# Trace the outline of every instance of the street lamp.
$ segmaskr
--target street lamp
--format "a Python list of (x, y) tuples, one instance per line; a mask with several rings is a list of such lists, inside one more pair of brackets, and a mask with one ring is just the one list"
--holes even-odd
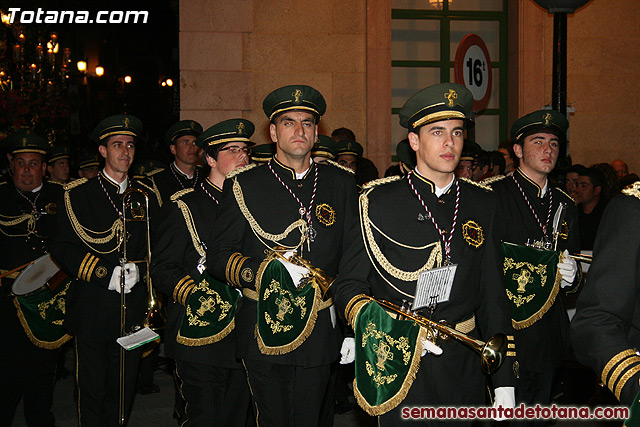
[[(583, 6), (591, 0), (533, 0), (539, 5), (547, 10), (554, 15), (554, 38), (553, 61), (552, 102), (552, 108), (566, 116), (567, 116), (567, 95), (566, 91), (567, 85), (567, 60), (566, 56), (567, 46), (567, 14), (576, 12), (574, 11)], [(560, 157), (567, 157), (566, 141), (560, 144)]]
[(103, 67), (99, 65), (95, 67), (95, 72), (98, 77), (101, 77), (104, 73), (105, 72), (104, 67)]

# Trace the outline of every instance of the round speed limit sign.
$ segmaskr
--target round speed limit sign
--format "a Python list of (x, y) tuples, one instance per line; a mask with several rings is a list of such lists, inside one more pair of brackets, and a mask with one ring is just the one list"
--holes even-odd
[(491, 94), (492, 78), (492, 71), (490, 57), (486, 46), (483, 40), (477, 34), (467, 34), (460, 43), (457, 49), (454, 64), (455, 82), (464, 86), (470, 90), (473, 95), (474, 101), (474, 105), (473, 110), (477, 112), (485, 109), (489, 102)]

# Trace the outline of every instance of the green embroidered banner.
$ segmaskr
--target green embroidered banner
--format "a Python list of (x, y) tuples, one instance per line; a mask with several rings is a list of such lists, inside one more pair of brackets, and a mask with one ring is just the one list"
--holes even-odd
[(630, 408), (629, 414), (629, 418), (627, 418), (622, 427), (640, 427), (640, 391), (635, 397), (633, 402)]
[(295, 287), (291, 278), (285, 267), (277, 259), (265, 260), (267, 264), (263, 271), (259, 273), (258, 292), (256, 333), (259, 347), (262, 353), (271, 355), (284, 354), (294, 350), (300, 346), (312, 332), (317, 318), (318, 307), (321, 301), (321, 291), (315, 286), (305, 286), (299, 289)]
[(186, 302), (186, 307), (178, 334), (176, 339), (178, 343), (189, 346), (200, 346), (218, 342), (227, 336), (235, 327), (235, 314), (239, 297), (239, 292), (230, 286), (216, 280), (205, 270), (198, 279), (197, 283), (188, 296)]
[(557, 269), (557, 265), (559, 261), (559, 256), (558, 252), (508, 243), (502, 243), (502, 247), (504, 256), (503, 271), (505, 279), (506, 291), (511, 307), (512, 323), (515, 329), (523, 329), (533, 324), (545, 314), (553, 304), (560, 288), (561, 276)]
[(375, 302), (369, 302), (361, 309), (357, 316), (354, 327), (356, 347), (354, 393), (360, 406), (371, 415), (375, 416), (383, 414), (396, 407), (406, 396), (418, 370), (422, 348), (422, 339), (425, 335), (421, 327), (409, 320), (396, 320)]
[(21, 323), (26, 333), (33, 344), (39, 347), (47, 349), (54, 349), (58, 348), (71, 339), (70, 335), (66, 334), (63, 324), (66, 312), (65, 299), (68, 290), (72, 282), (72, 278), (67, 278), (53, 291), (45, 286), (28, 294), (14, 297), (14, 305)]

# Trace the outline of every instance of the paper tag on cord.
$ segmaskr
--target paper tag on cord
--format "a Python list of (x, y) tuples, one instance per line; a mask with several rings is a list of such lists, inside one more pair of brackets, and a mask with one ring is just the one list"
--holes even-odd
[(449, 265), (424, 271), (421, 272), (417, 281), (416, 290), (412, 309), (416, 310), (434, 305), (435, 303), (448, 302), (457, 267), (457, 264), (451, 264)]
[(148, 327), (145, 327), (136, 332), (129, 335), (124, 336), (117, 339), (118, 344), (122, 346), (126, 350), (131, 350), (141, 346), (147, 343), (155, 340), (159, 338), (159, 335)]

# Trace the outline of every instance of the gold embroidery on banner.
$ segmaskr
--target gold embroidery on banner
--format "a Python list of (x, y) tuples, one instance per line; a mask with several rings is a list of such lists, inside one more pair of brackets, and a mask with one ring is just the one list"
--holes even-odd
[(326, 203), (318, 204), (315, 209), (315, 213), (316, 217), (320, 223), (328, 227), (334, 225), (336, 221), (336, 210)]
[(534, 299), (536, 294), (532, 294), (525, 297), (524, 297), (520, 295), (514, 295), (511, 291), (507, 289), (506, 292), (509, 299), (518, 307), (529, 302)]
[(189, 326), (195, 326), (202, 327), (210, 325), (210, 322), (199, 318), (208, 312), (214, 312), (218, 307), (220, 310), (220, 314), (218, 317), (218, 321), (222, 321), (228, 314), (232, 307), (232, 304), (227, 301), (223, 300), (219, 293), (209, 287), (208, 281), (203, 280), (196, 285), (195, 284), (195, 289), (203, 291), (207, 294), (206, 298), (203, 294), (198, 300), (200, 302), (200, 306), (196, 309), (194, 314), (191, 306), (187, 306), (185, 314), (186, 314)]
[(529, 270), (522, 268), (519, 274), (514, 273), (511, 278), (516, 281), (518, 284), (517, 292), (522, 293), (526, 292), (526, 285), (533, 282), (534, 280)]
[[(397, 340), (392, 337), (383, 331), (378, 331), (375, 323), (369, 321), (364, 333), (362, 335), (362, 347), (365, 347), (369, 339), (378, 341), (373, 343), (373, 348), (376, 352), (377, 360), (376, 367), (381, 371), (385, 370), (384, 364), (389, 360), (393, 360), (393, 353), (390, 352), (392, 348), (402, 352), (402, 363), (407, 366), (411, 360), (412, 354), (410, 348), (409, 339), (406, 337), (401, 337)], [(397, 378), (397, 374), (389, 375), (384, 375), (374, 370), (372, 365), (367, 361), (365, 364), (367, 372), (377, 387), (392, 383)]]
[(547, 277), (546, 273), (547, 269), (547, 264), (540, 264), (536, 266), (528, 262), (517, 262), (512, 258), (504, 258), (503, 273), (505, 276), (507, 271), (511, 269), (521, 269), (522, 267), (526, 267), (532, 272), (536, 273), (540, 275), (541, 281), (541, 286), (544, 287), (546, 283)]
[(478, 248), (484, 243), (485, 239), (482, 226), (472, 220), (468, 220), (463, 224), (462, 229), (463, 237), (466, 242), (473, 247)]
[(449, 89), (448, 93), (446, 93), (444, 94), (444, 98), (448, 100), (448, 106), (453, 108), (454, 104), (455, 106), (454, 101), (458, 96), (455, 90), (451, 89)]
[(280, 322), (284, 320), (285, 314), (289, 314), (293, 313), (293, 308), (296, 307), (300, 309), (300, 320), (304, 319), (307, 309), (305, 298), (301, 296), (297, 297), (293, 297), (290, 292), (282, 288), (279, 282), (274, 279), (273, 278), (267, 289), (265, 289), (263, 300), (267, 301), (271, 297), (276, 297), (275, 302), (279, 309), (278, 313), (276, 315), (277, 320), (273, 320), (269, 314), (265, 312), (265, 319), (273, 334), (274, 334), (284, 331), (288, 331), (292, 329), (293, 325), (282, 325)]
[[(47, 310), (52, 306), (63, 314), (66, 314), (65, 296), (68, 289), (68, 285), (67, 288), (55, 295), (54, 295), (52, 299), (38, 304), (38, 311), (42, 319), (46, 321), (47, 314)], [(60, 326), (62, 326), (64, 319), (57, 320), (51, 322), (54, 324)]]

